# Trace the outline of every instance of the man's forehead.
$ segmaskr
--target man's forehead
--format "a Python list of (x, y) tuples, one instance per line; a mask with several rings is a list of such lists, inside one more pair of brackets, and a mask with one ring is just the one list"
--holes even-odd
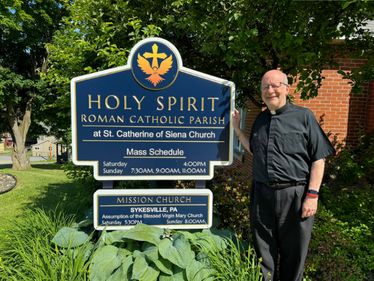
[(278, 72), (274, 72), (276, 71), (272, 72), (269, 72), (264, 75), (262, 81), (268, 81), (277, 80), (281, 81), (283, 77), (282, 73)]

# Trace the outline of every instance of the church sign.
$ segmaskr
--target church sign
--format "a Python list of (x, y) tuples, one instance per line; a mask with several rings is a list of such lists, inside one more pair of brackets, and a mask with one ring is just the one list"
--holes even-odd
[(148, 38), (135, 45), (130, 53), (127, 65), (73, 78), (71, 82), (73, 161), (75, 165), (90, 165), (94, 167), (94, 175), (97, 180), (161, 179), (165, 180), (184, 179), (199, 180), (212, 179), (214, 166), (228, 165), (232, 163), (233, 135), (230, 116), (234, 106), (234, 83), (183, 67), (181, 57), (175, 46), (162, 38)]
[(106, 190), (102, 189), (95, 192), (94, 197), (94, 227), (98, 230), (115, 230), (128, 229), (139, 223), (173, 229), (201, 229), (212, 227), (213, 201), (213, 193), (208, 189), (139, 189), (125, 189), (121, 190), (117, 189)]

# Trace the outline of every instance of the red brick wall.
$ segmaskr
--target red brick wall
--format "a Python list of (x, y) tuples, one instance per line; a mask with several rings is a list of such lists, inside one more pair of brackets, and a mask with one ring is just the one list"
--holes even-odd
[[(297, 94), (294, 100), (296, 104), (310, 108), (315, 114), (317, 120), (322, 121), (322, 127), (326, 133), (330, 133), (336, 136), (339, 142), (352, 146), (356, 145), (359, 137), (368, 130), (367, 126), (369, 122), (368, 107), (370, 104), (369, 97), (370, 99), (368, 84), (364, 85), (362, 93), (358, 94), (352, 94), (349, 80), (343, 79), (336, 69), (322, 71), (322, 76), (325, 77), (319, 90), (317, 97), (306, 101), (301, 100)], [(365, 63), (365, 60), (348, 58), (350, 59), (339, 59), (340, 69), (345, 71), (349, 71)]]
[[(321, 125), (324, 131), (331, 134), (330, 139), (336, 136), (337, 140), (344, 144), (353, 146), (357, 143), (359, 136), (363, 133), (368, 132), (374, 129), (374, 81), (366, 85), (363, 85), (363, 90), (361, 94), (352, 94), (349, 80), (344, 79), (337, 73), (337, 69), (324, 70), (322, 74), (325, 78), (323, 81), (317, 97), (306, 101), (301, 100), (298, 94), (295, 95), (295, 104), (307, 107), (313, 111), (318, 121), (321, 121)], [(235, 160), (232, 168), (239, 169), (245, 173), (251, 172), (252, 162), (250, 154), (246, 153), (242, 159)], [(365, 60), (347, 58), (338, 60), (341, 69), (345, 71), (349, 71), (365, 63)], [(252, 124), (260, 109), (255, 107), (253, 104), (249, 104), (249, 113), (247, 116), (245, 132), (249, 135)], [(292, 94), (295, 87), (291, 87)]]
[[(318, 97), (304, 101), (300, 99), (299, 95), (295, 94), (295, 104), (307, 107), (313, 111), (318, 121), (320, 121), (323, 129), (326, 133), (330, 132), (338, 136), (339, 140), (343, 141), (346, 136), (347, 126), (349, 115), (349, 96), (351, 88), (347, 81), (341, 79), (339, 74), (336, 73), (336, 70), (325, 70), (322, 74), (325, 78), (322, 86), (319, 90)], [(293, 92), (294, 88), (291, 88), (291, 93)]]
[(367, 113), (367, 119), (366, 132), (370, 132), (374, 130), (374, 81), (373, 81), (369, 83), (368, 91), (369, 90), (368, 96)]

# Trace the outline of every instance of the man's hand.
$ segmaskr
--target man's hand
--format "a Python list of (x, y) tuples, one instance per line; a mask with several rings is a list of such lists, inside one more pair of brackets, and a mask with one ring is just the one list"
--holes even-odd
[(302, 218), (306, 218), (312, 216), (316, 214), (318, 205), (318, 198), (316, 198), (306, 197), (303, 203), (302, 212)]
[(233, 127), (237, 133), (238, 132), (240, 131), (240, 124), (241, 118), (240, 114), (238, 110), (234, 109), (234, 112), (232, 114)]
[(249, 152), (250, 152), (249, 144), (249, 140), (241, 130), (240, 127), (241, 118), (240, 113), (239, 111), (235, 109), (232, 113), (232, 124), (236, 134), (237, 135), (239, 140), (245, 149)]

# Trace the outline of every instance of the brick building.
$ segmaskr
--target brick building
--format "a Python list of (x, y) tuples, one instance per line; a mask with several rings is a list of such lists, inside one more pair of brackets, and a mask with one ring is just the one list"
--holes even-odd
[[(300, 99), (299, 95), (295, 95), (294, 103), (298, 105), (307, 107), (313, 111), (317, 119), (320, 123), (325, 133), (329, 134), (332, 141), (335, 137), (339, 143), (346, 145), (353, 146), (357, 144), (359, 138), (362, 134), (370, 132), (374, 130), (374, 81), (364, 84), (362, 94), (355, 94), (351, 93), (351, 86), (348, 80), (343, 79), (341, 75), (337, 73), (337, 69), (327, 69), (322, 72), (322, 76), (325, 77), (319, 90), (316, 98), (304, 101)], [(245, 152), (238, 146), (236, 149), (234, 163), (232, 167), (247, 172), (251, 170), (251, 157), (249, 153)], [(243, 130), (248, 136), (250, 131), (252, 124), (261, 109), (250, 103), (246, 110), (245, 121), (243, 125)], [(337, 59), (342, 70), (349, 71), (365, 63), (365, 60), (348, 58)], [(293, 85), (290, 90), (291, 95), (294, 91), (295, 87)]]

